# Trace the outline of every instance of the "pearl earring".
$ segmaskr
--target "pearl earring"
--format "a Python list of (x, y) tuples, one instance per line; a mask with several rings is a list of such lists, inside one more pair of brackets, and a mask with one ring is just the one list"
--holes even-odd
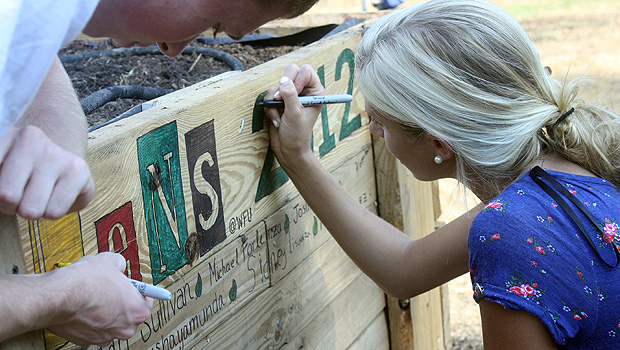
[(443, 162), (443, 158), (439, 155), (436, 155), (434, 158), (434, 162), (437, 164), (441, 164)]

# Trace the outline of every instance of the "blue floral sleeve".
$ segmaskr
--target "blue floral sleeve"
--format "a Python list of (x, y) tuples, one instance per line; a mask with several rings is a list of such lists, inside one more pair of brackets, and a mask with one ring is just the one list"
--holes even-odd
[[(558, 344), (568, 344), (570, 348), (620, 348), (617, 336), (620, 318), (617, 305), (620, 288), (616, 281), (620, 276), (619, 272), (602, 265), (596, 253), (565, 212), (529, 178), (522, 177), (482, 210), (474, 221), (469, 234), (470, 269), (475, 301), (484, 299), (501, 304), (507, 309), (527, 312), (539, 318), (548, 328)], [(608, 183), (603, 183), (607, 192), (600, 192), (589, 184), (582, 184), (574, 179), (573, 183), (564, 182), (575, 194), (579, 193), (587, 204), (600, 219), (600, 226), (604, 229), (605, 235), (592, 236), (605, 257), (615, 249), (610, 243), (619, 238), (616, 218), (607, 209), (618, 211), (618, 202), (609, 202), (612, 197), (616, 200), (618, 196)], [(609, 301), (613, 294), (616, 304)], [(600, 339), (600, 334), (604, 334), (606, 339)]]

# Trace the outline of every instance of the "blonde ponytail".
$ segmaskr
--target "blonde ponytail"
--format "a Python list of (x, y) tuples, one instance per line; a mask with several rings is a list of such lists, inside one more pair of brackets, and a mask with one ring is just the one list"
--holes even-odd
[[(498, 6), (483, 0), (433, 0), (428, 2), (403, 8), (383, 17), (367, 29), (358, 46), (355, 75), (360, 89), (368, 104), (413, 133), (427, 132), (449, 144), (456, 157), (456, 178), (468, 187), (473, 181), (497, 194), (508, 184), (516, 179), (533, 161), (549, 152), (557, 152), (615, 184), (620, 183), (620, 128), (617, 114), (597, 107), (577, 103), (577, 81), (561, 83), (550, 77), (530, 39), (516, 20)], [(574, 107), (574, 112), (564, 120), (552, 127), (559, 117)]]
[(559, 154), (571, 161), (580, 165), (612, 183), (620, 189), (620, 116), (616, 113), (599, 106), (578, 103), (573, 107), (574, 111), (565, 120), (546, 126), (547, 140), (550, 150)]

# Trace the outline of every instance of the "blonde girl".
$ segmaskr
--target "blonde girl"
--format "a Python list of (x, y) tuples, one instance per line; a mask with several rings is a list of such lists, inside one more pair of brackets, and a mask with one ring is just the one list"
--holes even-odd
[(486, 1), (436, 0), (398, 10), (374, 23), (363, 35), (356, 58), (356, 80), (365, 99), (372, 133), (384, 138), (388, 148), (420, 181), (455, 177), (484, 203), (464, 216), (421, 240), (412, 240), (352, 200), (321, 165), (310, 150), (310, 134), (319, 110), (301, 107), (297, 93), (312, 95), (325, 93), (315, 72), (310, 66), (287, 66), (279, 86), (270, 89), (269, 98), (277, 92), (286, 104), (285, 110), (267, 109), (267, 114), (280, 125), (270, 129), (272, 146), (280, 162), (300, 192), (348, 255), (386, 292), (400, 298), (410, 298), (467, 272), (471, 274), (474, 300), (480, 304), (485, 349), (538, 349), (620, 349), (620, 270), (616, 268), (620, 260), (616, 244), (620, 215), (619, 126), (619, 115), (601, 107), (585, 104), (577, 99), (578, 83), (554, 80), (542, 64), (537, 51), (519, 24), (501, 8)]

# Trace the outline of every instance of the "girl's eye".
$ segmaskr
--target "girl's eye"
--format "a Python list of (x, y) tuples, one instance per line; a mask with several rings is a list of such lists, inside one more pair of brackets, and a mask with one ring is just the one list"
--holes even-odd
[(384, 126), (374, 118), (370, 117), (370, 123), (374, 123), (373, 122), (378, 126)]

